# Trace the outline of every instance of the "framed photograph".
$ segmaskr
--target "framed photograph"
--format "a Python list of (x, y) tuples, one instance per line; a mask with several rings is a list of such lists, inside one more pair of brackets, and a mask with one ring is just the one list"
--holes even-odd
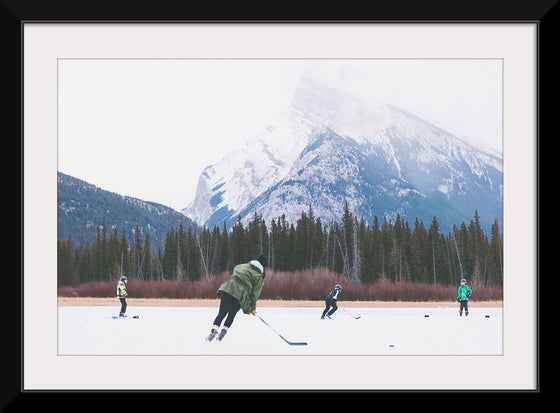
[[(375, 391), (539, 391), (538, 292), (538, 248), (539, 46), (542, 40), (540, 16), (490, 21), (76, 21), (22, 20), (22, 319), (21, 392), (26, 393), (57, 391)], [(255, 319), (240, 313), (223, 343), (203, 343), (221, 301), (199, 309), (206, 323), (195, 313), (153, 311), (138, 318), (129, 299), (128, 320), (108, 320), (126, 312), (115, 296), (114, 303), (59, 309), (59, 254), (55, 248), (61, 180), (76, 179), (124, 196), (170, 207), (204, 228), (248, 226), (256, 213), (267, 226), (283, 213), (296, 223), (308, 201), (297, 197), (299, 187), (325, 185), (311, 196), (318, 202), (303, 212), (323, 217), (324, 225), (345, 213), (344, 204), (357, 189), (347, 190), (336, 202), (326, 196), (350, 169), (350, 159), (360, 159), (355, 170), (385, 171), (387, 182), (372, 177), (365, 192), (392, 190), (399, 197), (401, 209), (381, 208), (379, 198), (357, 194), (349, 204), (358, 217), (385, 217), (390, 226), (402, 219), (414, 229), (414, 215), (424, 210), (423, 224), (428, 228), (436, 214), (449, 252), (459, 257), (457, 271), (448, 270), (456, 291), (463, 273), (453, 222), (461, 225), (462, 207), (483, 212), (481, 226), (490, 246), (493, 224), (498, 221), (503, 239), (500, 305), (492, 308), (471, 306), (470, 315), (453, 300), (445, 309), (441, 302), (410, 311), (344, 306), (344, 294), (352, 292), (352, 262), (342, 261), (343, 281), (339, 310), (331, 320), (320, 320), (324, 299), (319, 308), (287, 308), (288, 322), (270, 308), (257, 306)], [(436, 186), (437, 201), (425, 200), (418, 172), (420, 163), (443, 172), (446, 152), (459, 155), (478, 180), (440, 180)], [(251, 330), (247, 322), (256, 323), (267, 338), (223, 346), (229, 338)], [(389, 281), (413, 280), (394, 251)], [(200, 343), (177, 347), (189, 329), (203, 329)], [(265, 268), (280, 272), (280, 255), (271, 254), (269, 237)], [(463, 193), (460, 202), (437, 209), (455, 191)], [(249, 380), (219, 372), (250, 371), (258, 380)], [(449, 163), (455, 177), (468, 175), (456, 161)], [(482, 201), (468, 188), (484, 186), (489, 188)], [(378, 158), (364, 156), (384, 146), (392, 148)], [(428, 284), (439, 281), (435, 269), (424, 273)], [(391, 130), (399, 137), (399, 145), (386, 143)], [(187, 269), (176, 267), (175, 278), (188, 278)], [(479, 286), (493, 283), (475, 270)], [(434, 143), (431, 147), (414, 139), (421, 135)], [(167, 335), (164, 347), (150, 338)], [(133, 331), (141, 324), (157, 334)], [(89, 317), (94, 313), (107, 320), (103, 325)], [(152, 280), (160, 276), (157, 269), (145, 277)], [(126, 376), (113, 373), (117, 363)], [(210, 271), (206, 260), (198, 272)], [(137, 341), (126, 341), (123, 330)], [(330, 374), (335, 363), (337, 380)]]

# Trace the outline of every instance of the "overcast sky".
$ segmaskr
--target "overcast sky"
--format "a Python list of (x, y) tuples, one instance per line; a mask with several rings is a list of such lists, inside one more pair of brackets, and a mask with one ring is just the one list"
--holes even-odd
[(107, 190), (163, 204), (180, 211), (193, 200), (199, 175), (203, 168), (221, 160), (227, 151), (237, 149), (264, 129), (267, 124), (287, 108), (301, 74), (310, 68), (324, 77), (409, 110), (456, 135), (485, 144), (502, 153), (502, 61), (497, 59), (428, 59), (364, 59), (358, 60), (308, 59), (60, 59), (58, 74), (58, 170)]

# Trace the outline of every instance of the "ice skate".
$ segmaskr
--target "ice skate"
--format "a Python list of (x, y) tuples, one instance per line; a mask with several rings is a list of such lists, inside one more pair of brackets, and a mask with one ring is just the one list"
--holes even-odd
[(212, 328), (210, 333), (206, 338), (205, 340), (208, 342), (210, 342), (215, 338), (218, 333), (218, 331), (214, 328)]
[(227, 328), (222, 328), (222, 329), (219, 334), (217, 338), (217, 341), (221, 342), (224, 337), (225, 336), (227, 332)]

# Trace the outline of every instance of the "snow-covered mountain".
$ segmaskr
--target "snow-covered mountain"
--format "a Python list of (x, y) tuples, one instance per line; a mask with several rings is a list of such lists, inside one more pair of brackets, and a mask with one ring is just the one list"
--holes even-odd
[(303, 76), (287, 111), (239, 150), (227, 153), (221, 161), (204, 169), (200, 175), (195, 200), (181, 212), (199, 224), (211, 227), (225, 223), (230, 227), (241, 215), (243, 222), (251, 220), (255, 212), (262, 215), (267, 223), (283, 214), (294, 223), (311, 204), (316, 216), (326, 222), (340, 220), (345, 200), (353, 213), (371, 222), (374, 216), (394, 218), (398, 212), (405, 220), (412, 221), (417, 217), (429, 223), (435, 215), (442, 229), (472, 219), (476, 208), (483, 223), (490, 225), (497, 218), (502, 221), (502, 159), (500, 154), (461, 139), (400, 108), (350, 92), (307, 74)]

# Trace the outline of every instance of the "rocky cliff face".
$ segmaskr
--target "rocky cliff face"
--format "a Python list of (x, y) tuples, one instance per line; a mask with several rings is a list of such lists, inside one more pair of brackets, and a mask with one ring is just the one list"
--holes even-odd
[(340, 89), (309, 76), (304, 76), (286, 112), (238, 151), (227, 153), (221, 162), (207, 167), (201, 173), (195, 198), (182, 212), (200, 225), (212, 226), (226, 224), (231, 227), (239, 215), (247, 223), (257, 212), (267, 223), (283, 214), (293, 223), (311, 204), (316, 216), (327, 222), (340, 219), (345, 200), (353, 213), (369, 221), (375, 216), (394, 218), (397, 213), (409, 221), (419, 218), (429, 223), (435, 215), (443, 228), (471, 220), (477, 208), (483, 224), (490, 226), (496, 218), (502, 220), (502, 162), (501, 155), (465, 141), (402, 109)]

